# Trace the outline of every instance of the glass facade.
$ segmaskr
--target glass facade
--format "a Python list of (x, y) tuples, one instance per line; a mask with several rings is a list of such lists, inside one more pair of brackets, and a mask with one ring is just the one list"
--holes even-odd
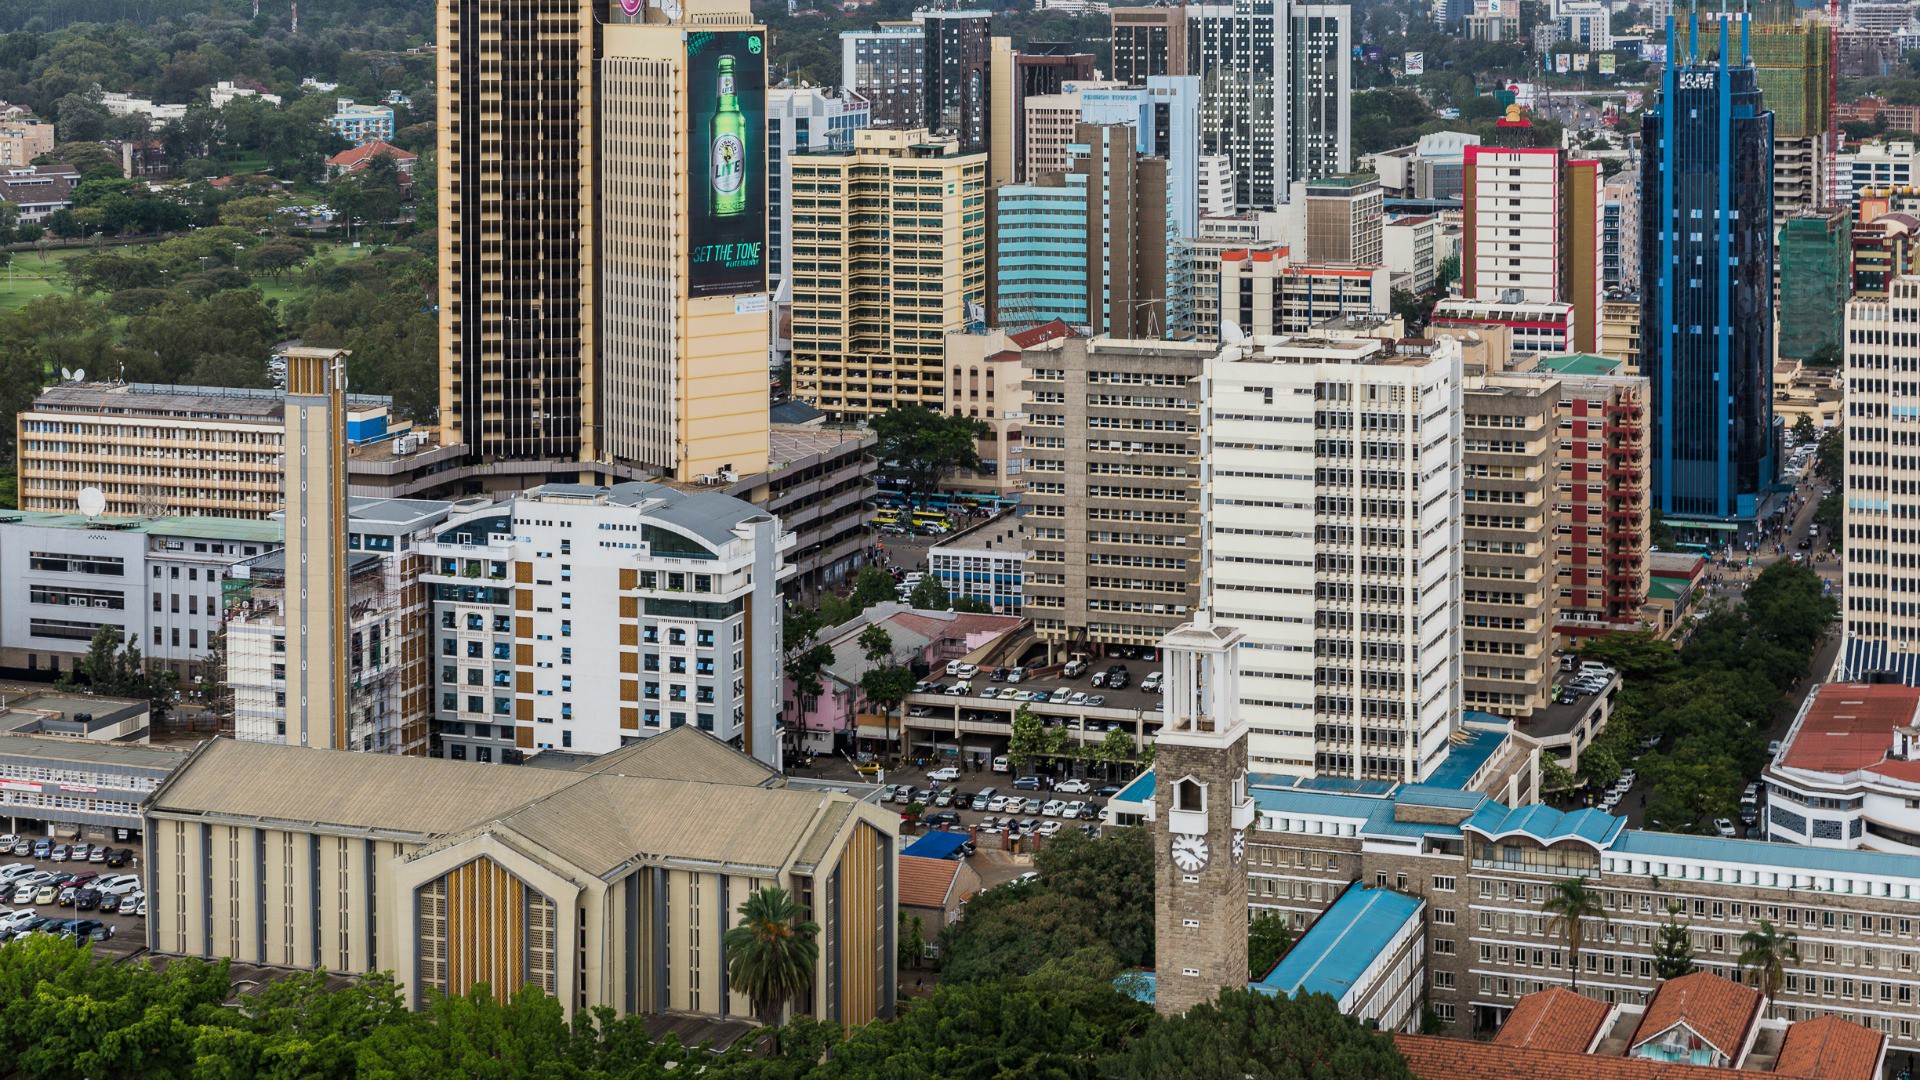
[(1672, 521), (1750, 522), (1758, 518), (1775, 473), (1771, 372), (1773, 295), (1771, 113), (1765, 109), (1751, 63), (1745, 59), (1745, 18), (1731, 17), (1721, 23), (1717, 60), (1701, 49), (1666, 69), (1658, 102), (1643, 120), (1642, 244), (1649, 269), (1642, 292), (1642, 371), (1650, 378), (1653, 410), (1653, 492), (1656, 512)]

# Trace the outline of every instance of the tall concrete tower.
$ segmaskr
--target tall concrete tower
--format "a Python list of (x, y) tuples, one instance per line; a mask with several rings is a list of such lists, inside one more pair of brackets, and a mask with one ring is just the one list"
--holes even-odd
[(346, 349), (295, 347), (283, 351), (287, 362), (285, 539), (286, 583), (287, 743), (333, 749), (348, 749), (348, 688), (347, 550), (348, 478), (346, 423)]
[(1245, 988), (1248, 977), (1245, 847), (1255, 808), (1248, 790), (1246, 724), (1239, 716), (1238, 649), (1245, 632), (1213, 624), (1209, 610), (1202, 607), (1193, 622), (1172, 631), (1162, 641), (1166, 665), (1163, 726), (1157, 739), (1152, 824), (1156, 858), (1156, 1006), (1163, 1015), (1180, 1015), (1228, 987)]

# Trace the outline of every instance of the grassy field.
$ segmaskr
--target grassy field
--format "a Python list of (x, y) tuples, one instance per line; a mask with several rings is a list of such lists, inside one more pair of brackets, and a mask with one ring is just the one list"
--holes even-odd
[(66, 292), (68, 287), (64, 269), (65, 262), (85, 253), (80, 251), (61, 250), (42, 254), (36, 251), (16, 251), (8, 269), (0, 274), (0, 315), (9, 312), (38, 297), (57, 292)]
[[(69, 290), (64, 266), (67, 261), (84, 256), (92, 250), (54, 250), (43, 255), (36, 251), (16, 251), (8, 271), (0, 271), (0, 314), (8, 313), (38, 297)], [(368, 245), (356, 249), (345, 243), (325, 242), (316, 245), (316, 259), (327, 258), (349, 261), (365, 257), (377, 249)], [(284, 281), (276, 282), (264, 276), (255, 278), (254, 283), (266, 297), (284, 302), (297, 295), (296, 275), (290, 274)]]

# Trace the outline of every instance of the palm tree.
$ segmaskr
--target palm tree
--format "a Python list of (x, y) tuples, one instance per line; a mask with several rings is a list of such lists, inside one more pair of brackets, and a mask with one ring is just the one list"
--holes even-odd
[(1603, 925), (1611, 924), (1599, 894), (1587, 888), (1585, 876), (1555, 883), (1542, 905), (1542, 912), (1551, 916), (1547, 926), (1548, 933), (1561, 933), (1566, 943), (1572, 972), (1572, 988), (1577, 990), (1580, 951), (1584, 942), (1584, 919), (1598, 918)]
[(782, 887), (770, 886), (751, 892), (739, 907), (740, 922), (722, 936), (730, 984), (751, 999), (756, 1015), (771, 1027), (779, 1024), (784, 1005), (810, 987), (819, 955), (818, 924), (806, 918), (806, 912)]
[(1787, 963), (1798, 963), (1800, 956), (1797, 943), (1797, 934), (1791, 931), (1778, 931), (1769, 920), (1761, 919), (1758, 929), (1745, 932), (1740, 939), (1742, 952), (1737, 961), (1741, 970), (1754, 969), (1758, 984), (1769, 999), (1777, 997), (1785, 981)]

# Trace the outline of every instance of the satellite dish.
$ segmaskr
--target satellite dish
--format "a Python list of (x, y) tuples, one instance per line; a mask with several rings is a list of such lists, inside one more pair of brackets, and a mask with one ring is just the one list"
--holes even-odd
[(97, 517), (103, 512), (106, 506), (106, 500), (103, 492), (98, 487), (88, 487), (81, 490), (78, 495), (78, 506), (81, 513), (89, 518)]
[(1222, 342), (1227, 345), (1242, 344), (1248, 340), (1245, 332), (1235, 321), (1227, 320), (1222, 323)]
[(61, 376), (64, 381), (73, 381), (74, 377), (73, 372), (69, 369), (62, 367), (60, 371)]
[(86, 373), (84, 369), (76, 369), (73, 378), (75, 382), (84, 382), (86, 378)]

